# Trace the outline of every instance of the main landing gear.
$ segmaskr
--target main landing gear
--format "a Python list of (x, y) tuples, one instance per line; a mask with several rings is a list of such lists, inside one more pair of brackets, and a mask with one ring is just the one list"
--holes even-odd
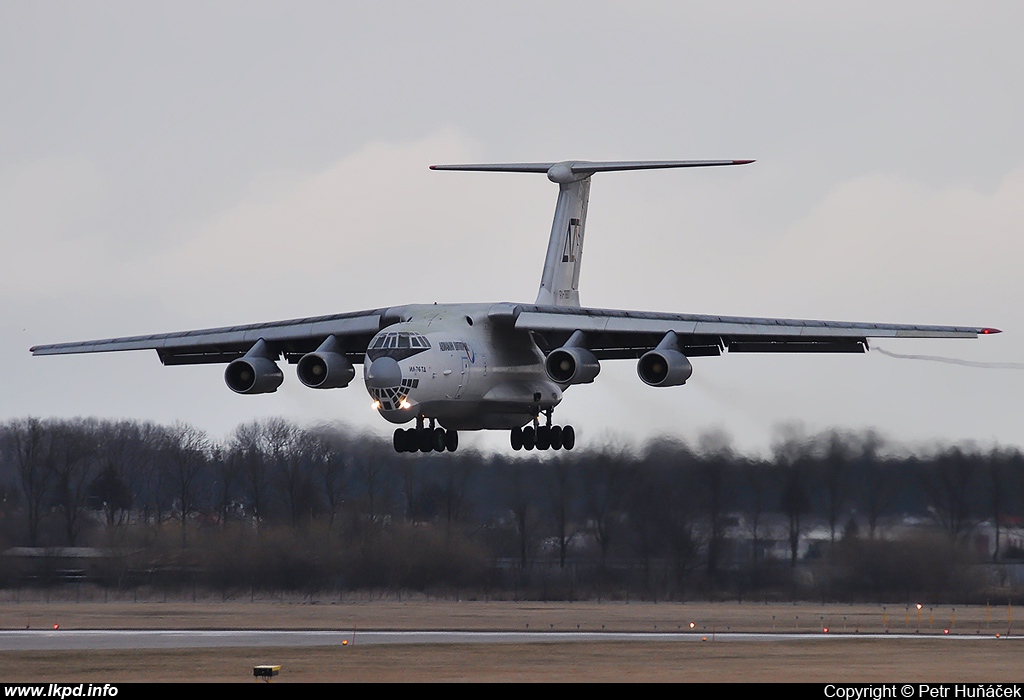
[(511, 448), (516, 451), (523, 449), (529, 451), (534, 449), (541, 450), (551, 449), (556, 450), (563, 449), (572, 450), (575, 444), (575, 433), (573, 427), (569, 425), (563, 427), (551, 424), (553, 410), (548, 408), (545, 412), (546, 420), (545, 425), (541, 426), (537, 417), (533, 419), (533, 424), (522, 428), (517, 427), (511, 430), (510, 437)]
[(418, 452), (427, 453), (432, 451), (441, 452), (455, 452), (458, 446), (458, 433), (454, 430), (449, 430), (436, 426), (435, 418), (430, 419), (429, 427), (424, 427), (424, 416), (418, 416), (416, 428), (405, 429), (399, 428), (394, 431), (393, 444), (395, 451), (399, 453), (411, 453)]

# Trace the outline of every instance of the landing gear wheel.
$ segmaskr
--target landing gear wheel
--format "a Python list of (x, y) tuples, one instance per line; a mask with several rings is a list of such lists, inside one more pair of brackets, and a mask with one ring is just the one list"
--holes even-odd
[(523, 429), (518, 427), (512, 429), (510, 432), (510, 443), (513, 450), (518, 451), (524, 447), (524, 442)]
[(407, 441), (404, 429), (399, 428), (394, 430), (393, 441), (393, 445), (396, 452), (401, 453), (406, 451), (406, 447)]
[(547, 426), (539, 426), (536, 430), (536, 449), (541, 451), (549, 449), (550, 445), (550, 428)]
[(536, 436), (534, 428), (532, 426), (528, 426), (522, 430), (523, 447), (528, 451), (533, 450), (536, 443)]
[(458, 432), (455, 430), (447, 430), (445, 434), (445, 448), (450, 452), (456, 452), (458, 445)]
[(434, 449), (433, 431), (426, 429), (416, 431), (418, 434), (418, 443), (419, 451), (426, 454)]
[(575, 433), (572, 426), (567, 425), (562, 428), (561, 435), (562, 447), (566, 450), (572, 450), (575, 444)]
[(446, 431), (442, 428), (438, 427), (431, 431), (432, 441), (432, 447), (434, 451), (439, 452), (445, 451), (446, 443)]
[(419, 437), (415, 428), (410, 428), (403, 431), (405, 432), (404, 451), (408, 453), (412, 453), (418, 451), (419, 447)]
[(558, 450), (562, 448), (562, 428), (556, 425), (549, 428), (549, 440), (551, 449)]

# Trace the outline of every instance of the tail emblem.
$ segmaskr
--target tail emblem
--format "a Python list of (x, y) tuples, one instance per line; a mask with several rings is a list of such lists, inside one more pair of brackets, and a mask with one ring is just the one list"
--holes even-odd
[(579, 252), (581, 242), (580, 227), (580, 218), (570, 218), (562, 256), (562, 263), (572, 262), (576, 262), (578, 252)]

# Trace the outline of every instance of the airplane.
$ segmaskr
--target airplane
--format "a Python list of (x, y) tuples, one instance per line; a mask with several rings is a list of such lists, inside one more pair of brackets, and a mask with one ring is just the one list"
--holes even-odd
[(312, 389), (345, 388), (354, 380), (356, 364), (363, 364), (363, 381), (375, 411), (392, 424), (415, 426), (395, 429), (392, 443), (397, 452), (456, 451), (459, 431), (508, 430), (512, 450), (571, 450), (577, 443), (573, 426), (552, 424), (552, 415), (569, 386), (594, 382), (604, 360), (636, 359), (639, 380), (657, 389), (684, 385), (694, 371), (690, 359), (736, 353), (865, 353), (871, 338), (972, 338), (1001, 332), (995, 328), (756, 318), (591, 308), (580, 305), (579, 280), (591, 178), (601, 172), (746, 165), (752, 160), (660, 161), (569, 161), (536, 163), (432, 165), (431, 170), (545, 174), (559, 189), (539, 290), (535, 303), (488, 303), (409, 305), (266, 323), (36, 346), (29, 350), (34, 355), (155, 350), (164, 366), (227, 362), (224, 378), (230, 390), (246, 395), (274, 393), (285, 379), (278, 361), (295, 364), (299, 382)]

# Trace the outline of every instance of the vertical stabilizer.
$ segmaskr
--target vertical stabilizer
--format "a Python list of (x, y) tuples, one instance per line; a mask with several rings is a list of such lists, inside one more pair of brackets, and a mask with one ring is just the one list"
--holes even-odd
[(536, 302), (539, 305), (569, 306), (580, 307), (579, 289), (579, 279), (586, 219), (591, 180), (590, 175), (573, 182), (561, 183), (552, 224), (547, 251)]
[(705, 160), (700, 161), (610, 161), (606, 162), (572, 161), (537, 163), (470, 164), (462, 165), (432, 165), (430, 169), (487, 172), (518, 172), (547, 173), (548, 179), (560, 185), (540, 287), (536, 303), (541, 305), (580, 307), (578, 286), (591, 176), (597, 172), (751, 164), (752, 160)]

